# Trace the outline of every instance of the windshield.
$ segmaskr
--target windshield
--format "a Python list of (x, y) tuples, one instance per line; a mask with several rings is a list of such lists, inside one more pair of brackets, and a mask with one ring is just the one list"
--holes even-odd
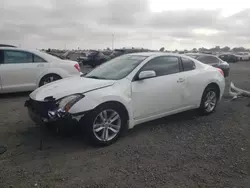
[(144, 60), (149, 56), (135, 55), (122, 55), (124, 56), (120, 56), (109, 61), (96, 68), (84, 77), (98, 79), (117, 80), (121, 79), (125, 77), (130, 73)]

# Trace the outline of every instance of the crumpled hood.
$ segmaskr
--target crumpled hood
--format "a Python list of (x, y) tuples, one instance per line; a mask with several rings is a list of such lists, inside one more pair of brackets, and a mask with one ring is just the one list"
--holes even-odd
[(30, 97), (35, 100), (39, 101), (43, 101), (45, 97), (52, 96), (56, 99), (59, 99), (66, 96), (73, 94), (79, 93), (83, 93), (97, 89), (113, 85), (116, 82), (112, 80), (105, 80), (93, 79), (81, 77), (70, 77), (72, 78), (67, 78), (53, 82), (54, 83), (47, 84), (37, 89), (30, 94)]

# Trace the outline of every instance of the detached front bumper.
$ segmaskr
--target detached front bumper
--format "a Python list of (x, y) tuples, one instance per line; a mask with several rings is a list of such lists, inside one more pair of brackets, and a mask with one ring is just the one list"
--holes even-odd
[(86, 117), (87, 112), (83, 112), (76, 114), (71, 114), (63, 111), (56, 106), (54, 101), (46, 102), (37, 101), (30, 99), (25, 102), (25, 107), (27, 107), (29, 116), (33, 122), (34, 121), (37, 125), (52, 124), (54, 124), (58, 126), (69, 126), (67, 127), (75, 126), (79, 125), (80, 120), (84, 120), (85, 115)]

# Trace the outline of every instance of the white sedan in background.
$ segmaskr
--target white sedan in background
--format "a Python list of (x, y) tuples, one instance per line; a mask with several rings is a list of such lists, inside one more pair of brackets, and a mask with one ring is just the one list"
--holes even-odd
[(250, 60), (250, 53), (246, 52), (239, 52), (235, 54), (239, 57), (239, 60), (246, 61)]
[(63, 60), (43, 52), (36, 50), (26, 50), (17, 48), (7, 47), (0, 47), (0, 93), (5, 93), (25, 91), (31, 91), (41, 86), (54, 81), (67, 77), (76, 76), (80, 77), (80, 65), (76, 62), (67, 60)]
[(202, 63), (192, 58), (183, 55), (154, 52), (149, 53), (136, 53), (124, 55), (113, 59), (101, 65), (84, 76), (65, 79), (48, 84), (37, 89), (30, 94), (30, 99), (26, 101), (25, 106), (27, 106), (30, 117), (38, 124), (48, 124), (54, 122), (58, 125), (71, 127), (75, 123), (83, 127), (92, 143), (100, 145), (108, 145), (114, 142), (122, 134), (128, 129), (132, 128), (138, 124), (173, 114), (192, 109), (198, 109), (203, 114), (209, 114), (214, 111), (218, 102), (224, 93), (225, 83), (223, 71), (217, 68)]

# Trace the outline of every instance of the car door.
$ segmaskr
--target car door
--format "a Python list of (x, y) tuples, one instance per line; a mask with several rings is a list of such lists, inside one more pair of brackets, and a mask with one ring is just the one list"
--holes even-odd
[[(181, 85), (184, 81), (182, 77), (182, 73), (180, 71), (180, 65), (179, 58), (174, 56), (159, 56), (161, 57), (156, 57), (145, 64), (138, 72), (132, 82), (132, 102), (134, 113), (133, 111), (135, 120), (148, 119), (182, 108), (183, 100), (184, 99)], [(156, 72), (156, 77), (140, 80), (138, 78), (139, 73), (148, 70), (152, 70)]]
[(36, 88), (37, 78), (39, 77), (40, 73), (44, 71), (49, 65), (45, 62), (40, 62), (45, 60), (29, 52), (18, 50), (11, 50), (7, 49), (9, 50), (3, 50), (3, 63), (1, 66), (0, 72), (2, 85), (2, 90), (5, 92), (26, 91), (32, 90)]

